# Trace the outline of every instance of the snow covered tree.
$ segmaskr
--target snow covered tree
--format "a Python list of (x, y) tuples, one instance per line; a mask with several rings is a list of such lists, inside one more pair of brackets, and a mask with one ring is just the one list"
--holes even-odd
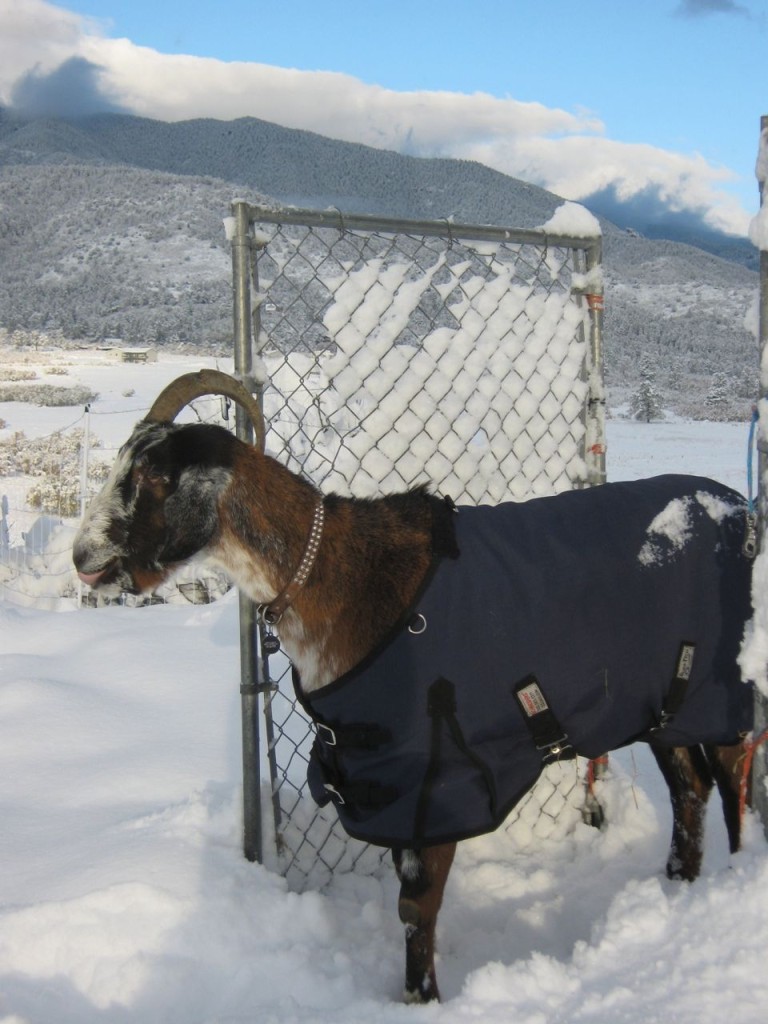
[(734, 393), (734, 385), (726, 372), (718, 371), (713, 374), (705, 400), (708, 414), (712, 414), (711, 418), (718, 419), (723, 418), (723, 414)]
[(656, 386), (656, 376), (655, 365), (652, 359), (647, 354), (642, 357), (640, 369), (640, 382), (637, 389), (630, 398), (630, 412), (633, 418), (647, 422), (661, 417), (662, 413), (661, 397)]
[[(80, 469), (84, 436), (82, 428), (35, 439), (28, 438), (21, 432), (17, 432), (0, 444), (0, 476), (10, 477), (21, 475), (35, 478), (25, 497), (29, 508), (52, 514), (70, 517), (77, 516), (80, 505)], [(93, 459), (89, 462), (88, 473), (89, 486), (95, 490), (107, 477), (110, 467), (105, 461)], [(90, 435), (89, 446), (93, 450), (102, 446), (94, 435)]]

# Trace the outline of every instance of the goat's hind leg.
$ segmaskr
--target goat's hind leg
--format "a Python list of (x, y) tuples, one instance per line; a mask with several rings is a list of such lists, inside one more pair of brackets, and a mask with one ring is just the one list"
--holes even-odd
[(698, 746), (684, 747), (666, 747), (650, 744), (655, 757), (669, 788), (673, 814), (673, 827), (671, 847), (666, 869), (669, 878), (691, 881), (698, 877), (702, 863), (704, 830), (706, 806), (714, 781), (709, 761), (703, 749)]
[(747, 752), (745, 739), (736, 744), (725, 746), (708, 745), (704, 747), (721, 798), (724, 816), (729, 842), (730, 853), (735, 853), (740, 849), (741, 837), (741, 784)]
[(456, 848), (456, 843), (415, 850), (393, 850), (393, 859), (401, 885), (399, 901), (399, 917), (406, 927), (406, 974), (405, 995), (406, 1001), (423, 1003), (439, 999), (434, 966), (435, 928), (444, 890)]

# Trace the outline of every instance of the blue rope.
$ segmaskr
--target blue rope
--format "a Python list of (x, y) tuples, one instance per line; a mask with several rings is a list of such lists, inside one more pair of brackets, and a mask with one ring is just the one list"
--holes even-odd
[(753, 405), (748, 441), (747, 466), (748, 500), (748, 508), (749, 514), (754, 514), (755, 510), (755, 500), (753, 494), (753, 470), (756, 430), (759, 418), (759, 414), (757, 405)]

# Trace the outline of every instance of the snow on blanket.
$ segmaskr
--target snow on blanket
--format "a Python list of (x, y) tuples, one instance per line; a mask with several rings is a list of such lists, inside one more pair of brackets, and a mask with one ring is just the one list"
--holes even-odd
[(681, 551), (691, 538), (695, 505), (699, 505), (715, 523), (721, 523), (726, 516), (733, 514), (734, 507), (719, 497), (704, 491), (698, 491), (694, 497), (688, 497), (671, 501), (653, 520), (647, 528), (648, 540), (642, 547), (638, 556), (639, 561), (645, 565), (659, 564), (666, 558), (664, 547), (659, 545), (659, 538), (665, 538), (673, 550)]

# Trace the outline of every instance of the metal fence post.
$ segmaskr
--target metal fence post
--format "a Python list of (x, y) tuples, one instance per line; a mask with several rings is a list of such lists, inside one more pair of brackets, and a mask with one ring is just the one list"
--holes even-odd
[[(768, 546), (768, 423), (765, 419), (768, 415), (768, 251), (763, 247), (760, 252), (758, 341), (761, 358), (760, 408), (759, 477), (759, 535), (762, 557), (766, 557)], [(765, 832), (768, 838), (768, 794), (765, 789), (768, 778), (768, 743), (761, 743), (754, 751), (752, 774), (752, 805), (762, 821)], [(768, 698), (756, 689), (754, 735), (758, 738), (768, 726)], [(761, 117), (760, 155), (763, 160), (768, 159), (768, 114)], [(768, 203), (767, 184), (763, 177), (759, 179), (761, 207)]]
[(90, 403), (87, 403), (84, 408), (84, 421), (81, 454), (79, 510), (81, 521), (84, 516), (88, 502), (88, 483), (90, 436)]
[(591, 486), (605, 483), (607, 478), (606, 461), (605, 397), (603, 343), (603, 320), (604, 300), (601, 271), (602, 259), (602, 242), (598, 239), (586, 252), (586, 278), (589, 283), (586, 295), (589, 323), (589, 388), (586, 410), (587, 424), (587, 435), (585, 443), (585, 459), (587, 466), (587, 483)]
[[(257, 654), (257, 627), (256, 610), (252, 601), (241, 592), (239, 596), (243, 781), (243, 852), (247, 860), (261, 862), (263, 858), (263, 846), (261, 820), (259, 722), (259, 696), (264, 684), (262, 663)], [(259, 391), (253, 380), (252, 327), (250, 278), (252, 243), (248, 203), (236, 200), (232, 205), (234, 224), (232, 247), (234, 293), (234, 371), (252, 394)], [(236, 411), (236, 435), (248, 443), (253, 443), (253, 429), (245, 411), (238, 407)]]

